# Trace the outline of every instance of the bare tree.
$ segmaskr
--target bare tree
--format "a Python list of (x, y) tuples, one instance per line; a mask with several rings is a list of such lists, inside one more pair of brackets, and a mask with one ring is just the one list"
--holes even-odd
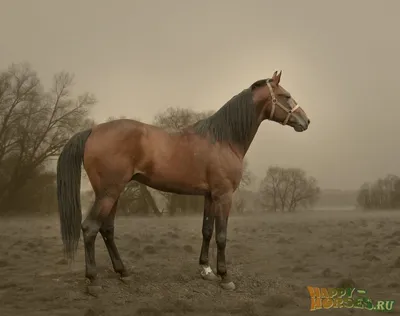
[(267, 210), (284, 212), (285, 211), (292, 212), (300, 207), (303, 208), (312, 206), (316, 201), (320, 192), (316, 179), (312, 177), (307, 176), (304, 170), (297, 168), (292, 168), (270, 167), (267, 171), (265, 178), (262, 180), (260, 188), (260, 196), (264, 206)]
[[(137, 182), (131, 181), (125, 188), (119, 199), (118, 206), (119, 210), (122, 214), (129, 215), (148, 215), (150, 210), (149, 204), (144, 196), (140, 187), (142, 185)], [(146, 190), (146, 186), (142, 186), (145, 188)]]
[(371, 191), (371, 185), (368, 183), (364, 183), (360, 188), (358, 193), (357, 200), (358, 205), (362, 207), (363, 208), (368, 209), (372, 208), (372, 203), (373, 203), (371, 198), (372, 198), (370, 191)]
[(392, 209), (400, 207), (400, 178), (395, 175), (388, 175), (384, 178), (381, 178), (372, 183), (365, 183), (361, 186), (357, 197), (357, 201), (360, 206), (365, 209)]
[(283, 179), (281, 172), (281, 168), (277, 167), (270, 167), (267, 172), (265, 177), (262, 181), (260, 185), (260, 200), (264, 208), (269, 211), (277, 211), (278, 209), (279, 191), (280, 185)]
[(22, 188), (35, 174), (36, 170), (52, 157), (57, 156), (64, 145), (73, 134), (87, 127), (90, 122), (87, 116), (89, 107), (95, 103), (95, 99), (91, 94), (86, 93), (76, 97), (72, 96), (71, 90), (73, 83), (73, 76), (65, 71), (54, 75), (52, 89), (45, 91), (36, 74), (28, 64), (13, 65), (0, 74), (0, 200), (4, 205), (14, 200)]
[(179, 131), (181, 129), (189, 126), (200, 120), (208, 117), (212, 115), (215, 111), (208, 111), (198, 112), (191, 109), (182, 108), (176, 107), (169, 107), (163, 112), (157, 114), (154, 119), (154, 124), (168, 131), (173, 132)]
[(243, 189), (249, 186), (254, 180), (255, 176), (251, 171), (249, 168), (249, 164), (247, 159), (245, 158), (243, 162), (243, 172), (241, 181), (239, 187), (239, 189)]

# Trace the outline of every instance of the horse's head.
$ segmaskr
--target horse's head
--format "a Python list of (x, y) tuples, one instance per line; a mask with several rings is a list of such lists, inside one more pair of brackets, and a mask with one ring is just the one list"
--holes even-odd
[(310, 123), (309, 119), (304, 111), (292, 97), (290, 93), (283, 88), (280, 83), (282, 72), (277, 72), (275, 71), (271, 79), (266, 79), (257, 81), (250, 87), (253, 92), (253, 99), (256, 104), (262, 107), (261, 114), (262, 115), (261, 119), (264, 120), (266, 119), (277, 122), (283, 125), (288, 125), (294, 128), (296, 132), (306, 131)]

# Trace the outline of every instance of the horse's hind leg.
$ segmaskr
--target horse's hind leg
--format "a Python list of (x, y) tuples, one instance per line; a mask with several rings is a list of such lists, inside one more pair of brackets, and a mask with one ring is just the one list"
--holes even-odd
[(113, 267), (114, 271), (120, 275), (121, 279), (125, 279), (130, 276), (123, 263), (116, 245), (114, 239), (114, 223), (116, 211), (117, 209), (118, 199), (114, 204), (110, 213), (108, 217), (104, 220), (102, 225), (100, 229), (100, 232), (102, 236), (108, 251)]
[(100, 288), (97, 284), (97, 271), (95, 259), (95, 243), (96, 237), (100, 229), (105, 218), (107, 218), (117, 199), (107, 196), (102, 197), (96, 197), (95, 201), (88, 215), (82, 224), (82, 229), (84, 242), (85, 256), (86, 272), (85, 277), (90, 281), (89, 290), (90, 294), (96, 294), (90, 292), (99, 290)]

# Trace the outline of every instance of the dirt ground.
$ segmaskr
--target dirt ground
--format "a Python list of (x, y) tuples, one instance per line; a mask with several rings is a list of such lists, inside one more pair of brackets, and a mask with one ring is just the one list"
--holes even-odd
[[(384, 212), (365, 213), (355, 212), (310, 212), (293, 215), (268, 215), (261, 217), (230, 217), (227, 249), (228, 265), (237, 286), (236, 292), (225, 292), (215, 283), (204, 281), (199, 276), (198, 259), (201, 242), (201, 218), (117, 218), (116, 228), (117, 242), (122, 258), (134, 275), (133, 281), (129, 284), (122, 283), (113, 272), (109, 258), (103, 242), (99, 235), (96, 244), (96, 255), (100, 279), (103, 286), (103, 292), (97, 297), (90, 296), (85, 291), (83, 247), (81, 242), (76, 262), (70, 267), (62, 257), (58, 218), (34, 219), (0, 219), (0, 316), (69, 315), (157, 316), (162, 315), (264, 315), (309, 315), (310, 302), (306, 286), (332, 287), (341, 285), (346, 278), (351, 278), (357, 287), (365, 288), (372, 299), (397, 299), (400, 307), (400, 212)], [(371, 315), (372, 311), (349, 309), (316, 311), (333, 315)], [(214, 241), (211, 257), (215, 269), (215, 250)]]

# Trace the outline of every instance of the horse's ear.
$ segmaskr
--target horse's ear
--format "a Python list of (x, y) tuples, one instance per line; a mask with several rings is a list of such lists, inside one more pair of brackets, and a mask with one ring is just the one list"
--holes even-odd
[(282, 71), (279, 72), (279, 73), (276, 71), (275, 71), (272, 77), (272, 81), (273, 80), (275, 84), (279, 84), (280, 82)]

